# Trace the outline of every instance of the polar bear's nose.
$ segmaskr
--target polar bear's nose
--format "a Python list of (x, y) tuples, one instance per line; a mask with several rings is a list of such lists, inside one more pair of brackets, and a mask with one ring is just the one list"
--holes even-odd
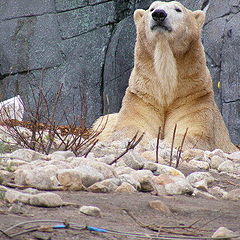
[(152, 13), (152, 17), (155, 21), (159, 22), (163, 22), (167, 16), (167, 14), (164, 10), (160, 9), (157, 9)]

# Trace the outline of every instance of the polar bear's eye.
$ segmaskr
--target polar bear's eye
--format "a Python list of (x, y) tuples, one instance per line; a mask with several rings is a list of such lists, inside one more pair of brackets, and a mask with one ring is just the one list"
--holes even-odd
[(179, 8), (175, 8), (175, 11), (180, 12), (181, 12), (183, 11)]
[(154, 11), (154, 8), (151, 8), (150, 10), (151, 12)]

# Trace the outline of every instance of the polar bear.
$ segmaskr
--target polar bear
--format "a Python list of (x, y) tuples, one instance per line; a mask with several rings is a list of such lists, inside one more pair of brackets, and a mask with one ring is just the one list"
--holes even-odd
[(161, 139), (170, 145), (172, 141), (173, 131), (176, 124), (177, 124), (175, 143), (175, 147), (179, 146), (188, 127), (188, 130), (184, 145), (186, 149), (194, 147), (205, 150), (212, 150), (219, 148), (226, 152), (230, 152), (237, 151), (237, 148), (232, 144), (226, 127), (214, 100), (214, 96), (211, 77), (207, 67), (204, 50), (201, 40), (201, 32), (205, 19), (205, 15), (203, 11), (192, 11), (186, 8), (180, 3), (176, 1), (166, 2), (160, 1), (156, 1), (151, 4), (148, 10), (138, 9), (134, 12), (134, 21), (137, 29), (137, 33), (134, 56), (134, 66), (129, 80), (129, 84), (122, 102), (122, 106), (119, 113), (113, 114), (109, 114), (105, 119), (102, 117), (95, 122), (94, 129), (96, 129), (106, 121), (106, 126), (99, 136), (100, 140), (107, 140), (127, 137), (131, 138), (137, 133), (145, 133), (142, 143), (146, 143), (157, 137), (159, 127), (161, 127)]

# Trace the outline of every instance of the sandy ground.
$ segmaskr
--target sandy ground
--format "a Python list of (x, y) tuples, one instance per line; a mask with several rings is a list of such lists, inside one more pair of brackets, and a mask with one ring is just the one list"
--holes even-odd
[[(0, 229), (5, 230), (15, 224), (27, 221), (32, 221), (41, 219), (65, 221), (68, 223), (76, 223), (84, 227), (91, 226), (125, 232), (142, 233), (142, 236), (150, 236), (145, 234), (166, 235), (171, 236), (183, 233), (185, 237), (176, 239), (191, 239), (188, 235), (198, 236), (200, 240), (204, 236), (210, 237), (219, 227), (225, 226), (240, 235), (240, 202), (218, 199), (218, 200), (192, 196), (156, 196), (149, 193), (109, 193), (105, 194), (86, 192), (72, 192), (56, 191), (62, 198), (66, 202), (74, 203), (72, 205), (56, 208), (47, 208), (35, 207), (18, 203), (12, 204), (8, 204), (0, 199)], [(117, 234), (91, 232), (87, 230), (60, 229), (49, 232), (35, 231), (11, 238), (12, 239), (27, 239), (54, 240), (65, 239), (69, 240), (78, 239), (98, 240), (103, 239), (144, 239), (138, 237), (117, 235)], [(228, 191), (235, 188), (239, 187), (239, 180), (233, 179), (226, 175), (218, 175), (214, 176), (216, 180), (214, 184)], [(101, 217), (94, 217), (85, 215), (79, 212), (79, 207), (85, 205), (91, 205), (101, 208)], [(171, 213), (169, 214), (150, 208), (149, 202), (153, 200), (160, 200), (170, 208)], [(22, 231), (28, 227), (36, 226), (36, 224), (31, 223), (24, 228), (15, 228), (10, 233), (17, 233)], [(54, 225), (59, 223), (52, 223), (37, 223), (38, 226)], [(11, 239), (1, 234), (0, 232), (0, 239)], [(157, 239), (155, 238), (145, 238), (148, 239)], [(161, 238), (165, 240), (170, 238)]]

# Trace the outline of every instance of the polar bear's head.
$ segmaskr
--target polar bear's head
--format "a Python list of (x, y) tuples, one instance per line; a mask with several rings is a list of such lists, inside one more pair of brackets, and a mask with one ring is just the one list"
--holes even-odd
[(204, 12), (199, 10), (195, 11), (192, 11), (186, 8), (180, 3), (176, 1), (166, 2), (159, 1), (155, 1), (150, 5), (149, 9), (145, 10), (141, 9), (137, 9), (134, 14), (134, 18), (138, 33), (140, 33), (142, 38), (145, 38), (149, 41), (151, 41), (151, 46), (154, 40), (165, 39), (172, 43), (170, 44), (171, 46), (176, 45), (175, 48), (181, 48), (183, 52), (192, 41), (192, 40), (200, 38), (200, 33), (205, 20), (205, 16)]

